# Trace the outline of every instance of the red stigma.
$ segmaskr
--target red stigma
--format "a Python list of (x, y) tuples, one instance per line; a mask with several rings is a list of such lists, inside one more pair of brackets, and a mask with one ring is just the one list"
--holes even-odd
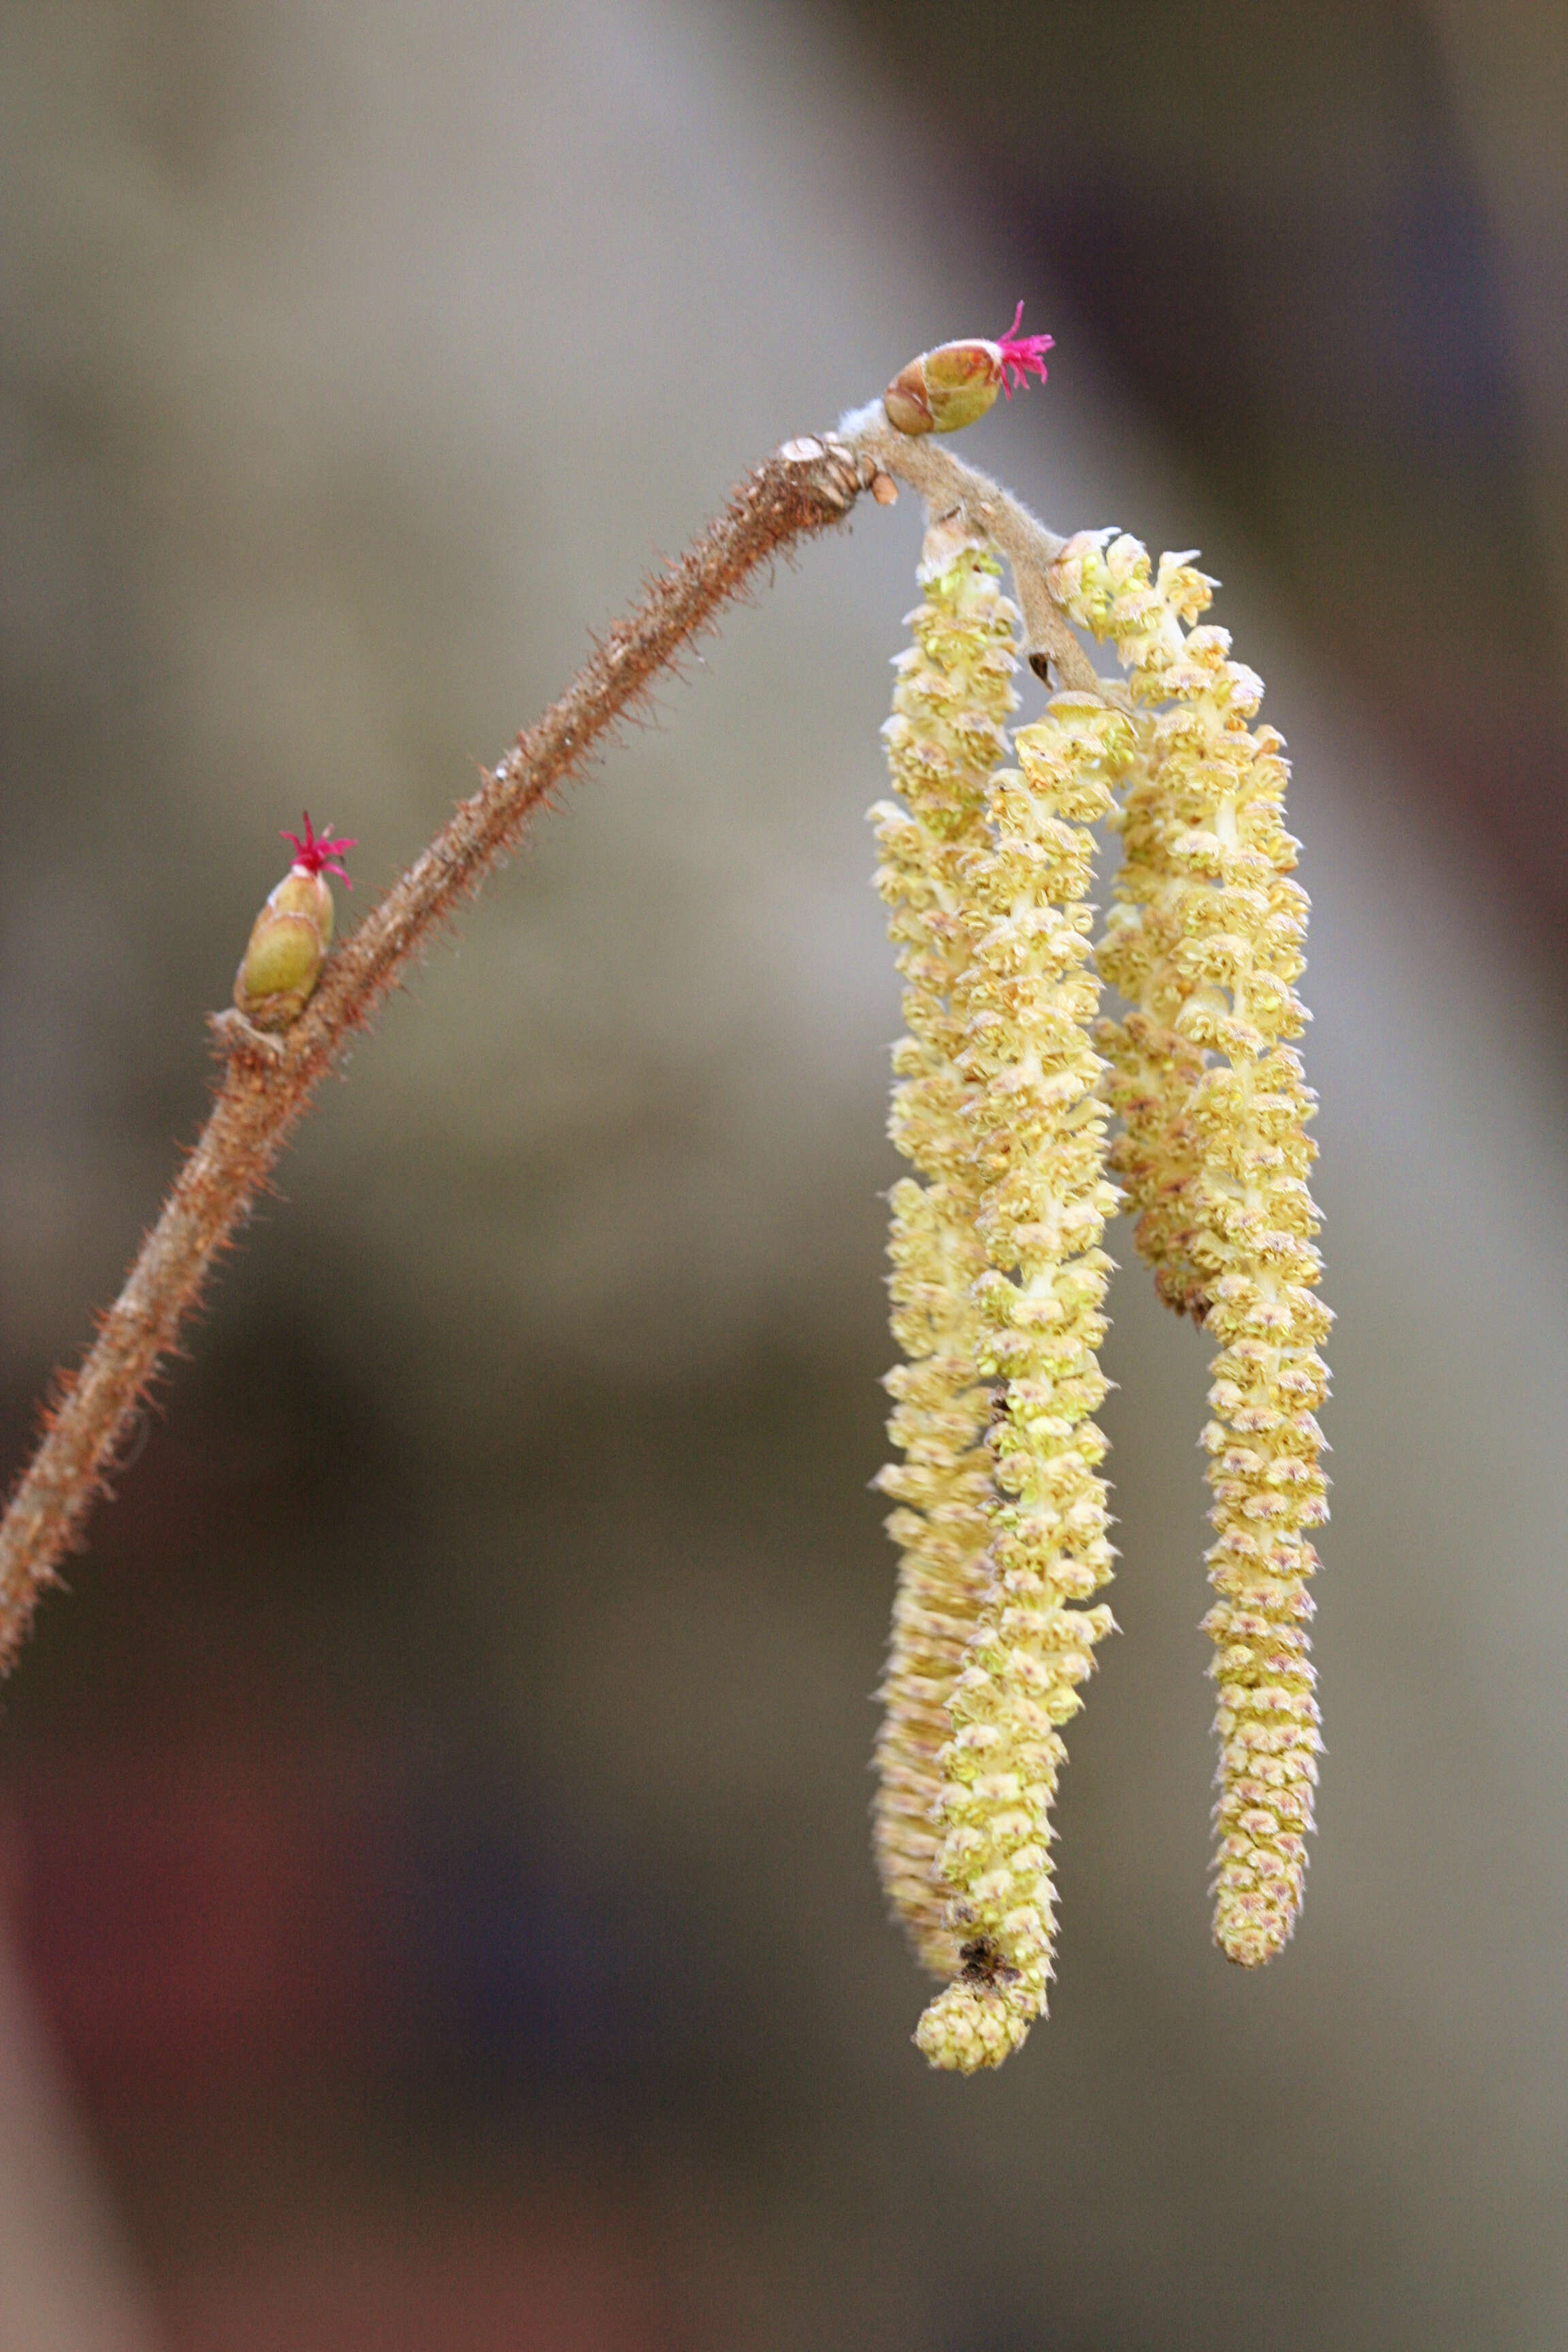
[(997, 342), (1002, 362), (1004, 390), (1009, 399), (1015, 383), (1022, 388), (1030, 373), (1037, 373), (1043, 383), (1047, 374), (1043, 354), (1054, 346), (1054, 339), (1049, 334), (1021, 336), (1017, 332), (1023, 315), (1024, 302), (1020, 300), (1010, 330)]
[(340, 877), (350, 889), (353, 887), (341, 860), (342, 855), (357, 846), (357, 841), (347, 837), (332, 837), (329, 830), (318, 835), (314, 833), (309, 813), (303, 814), (304, 839), (285, 829), (280, 835), (292, 845), (296, 853), (295, 866), (315, 877), (326, 872)]

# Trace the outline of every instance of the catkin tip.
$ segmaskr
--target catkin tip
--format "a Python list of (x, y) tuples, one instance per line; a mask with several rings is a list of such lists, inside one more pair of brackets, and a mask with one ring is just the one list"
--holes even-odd
[(921, 2017), (913, 2040), (932, 2068), (968, 2074), (998, 2066), (1024, 2042), (1037, 2011), (1008, 1990), (997, 1985), (974, 1982), (962, 1976), (934, 1999)]

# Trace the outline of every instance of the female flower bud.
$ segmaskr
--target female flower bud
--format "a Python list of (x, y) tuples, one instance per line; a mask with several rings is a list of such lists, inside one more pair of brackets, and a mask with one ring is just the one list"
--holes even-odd
[(237, 1009), (257, 1027), (269, 1031), (284, 1030), (300, 1016), (315, 988), (333, 935), (334, 908), (325, 874), (337, 873), (352, 888), (341, 856), (358, 844), (329, 833), (317, 837), (306, 812), (303, 840), (285, 830), (282, 835), (298, 853), (289, 873), (273, 890), (257, 918), (235, 982), (234, 1000)]
[(987, 413), (1000, 389), (1010, 398), (1014, 384), (1023, 385), (1031, 373), (1047, 379), (1043, 352), (1054, 346), (1049, 335), (1020, 337), (1017, 332), (1024, 307), (1020, 300), (1011, 330), (998, 341), (973, 339), (947, 343), (916, 357), (892, 380), (884, 395), (884, 407), (890, 425), (909, 436), (958, 430)]

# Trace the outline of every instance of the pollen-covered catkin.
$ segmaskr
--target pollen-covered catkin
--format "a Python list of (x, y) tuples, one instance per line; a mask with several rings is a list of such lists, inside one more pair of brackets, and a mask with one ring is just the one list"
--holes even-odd
[[(1315, 1105), (1292, 1045), (1307, 1017), (1292, 984), (1301, 972), (1307, 897), (1290, 877), (1298, 848), (1281, 821), (1287, 768), (1278, 733), (1248, 725), (1263, 696), (1261, 680), (1230, 657), (1227, 633), (1194, 623), (1212, 588), (1182, 557), (1163, 557), (1156, 578), (1137, 541), (1086, 533), (1064, 549), (1054, 582), (1073, 617), (1117, 642), (1138, 704), (1163, 706), (1141, 717), (1142, 772), (1128, 798), (1128, 862), (1100, 965), (1136, 1008), (1112, 1045), (1124, 1108), (1144, 1161), (1144, 1217), (1167, 1215), (1153, 1235), (1163, 1272), (1219, 1340), (1205, 1432), (1216, 1540), (1206, 1557), (1217, 1600), (1204, 1622), (1216, 1643), (1218, 1776), (1215, 1937), (1229, 1958), (1251, 1967), (1273, 1957), (1289, 1937), (1301, 1902), (1320, 1739), (1306, 1630), (1317, 1558), (1307, 1531), (1327, 1517), (1316, 1411), (1328, 1389), (1318, 1349), (1331, 1319), (1318, 1297), (1317, 1216), (1306, 1182), (1314, 1150), (1306, 1130)], [(1158, 1087), (1147, 1077), (1164, 1045), (1171, 1043)]]
[[(1142, 726), (1121, 808), (1110, 820), (1122, 833), (1123, 857), (1096, 959), (1100, 971), (1128, 1003), (1124, 1018), (1100, 1022), (1096, 1040), (1110, 1064), (1106, 1095), (1121, 1123), (1111, 1143), (1110, 1165), (1136, 1217), (1135, 1245), (1153, 1271), (1158, 1294), (1173, 1309), (1202, 1320), (1206, 1303), (1205, 1277), (1193, 1260), (1193, 1189), (1198, 1171), (1198, 1145), (1190, 1108), (1203, 1066), (1203, 1054), (1173, 1026), (1183, 998), (1168, 955), (1179, 934), (1177, 907), (1187, 869), (1172, 854), (1163, 776), (1152, 768), (1152, 729)], [(1105, 555), (1103, 531), (1070, 541), (1053, 570), (1053, 583), (1072, 618), (1114, 643), (1142, 697), (1163, 694), (1159, 680), (1184, 650), (1183, 628), (1209, 605), (1214, 583), (1183, 555), (1164, 555), (1155, 583), (1139, 542), (1121, 536)]]
[(997, 590), (998, 565), (984, 546), (938, 526), (929, 534), (920, 576), (926, 599), (910, 619), (916, 643), (898, 659), (893, 714), (884, 729), (890, 774), (905, 805), (881, 802), (870, 812), (883, 859), (876, 878), (898, 951), (909, 1033), (895, 1047), (891, 1136), (924, 1181), (904, 1178), (891, 1193), (892, 1328), (908, 1359), (886, 1376), (895, 1404), (889, 1433), (906, 1455), (878, 1482), (900, 1503), (887, 1525), (902, 1552), (877, 1751), (876, 1853), (884, 1888), (931, 1972), (951, 1978), (961, 1963), (933, 1871), (938, 1838), (930, 1815), (942, 1783), (936, 1755), (951, 1733), (946, 1706), (985, 1586), (991, 1463), (983, 1443), (993, 1393), (976, 1369), (981, 1319), (971, 1292), (986, 1262), (975, 1226), (980, 1201), (957, 1059), (963, 1040), (953, 996), (971, 951), (962, 866), (984, 838), (987, 784), (1008, 750), (1004, 722), (1013, 709), (1016, 612)]
[(1020, 770), (995, 777), (989, 799), (990, 838), (964, 858), (963, 879), (975, 942), (954, 994), (965, 1025), (960, 1068), (970, 1088), (966, 1115), (982, 1189), (978, 1225), (986, 1265), (974, 1290), (982, 1320), (979, 1368), (1002, 1382), (990, 1436), (995, 1487), (984, 1505), (992, 1534), (992, 1580), (949, 1705), (953, 1734), (942, 1753), (941, 1858), (963, 1969), (923, 2016), (915, 2039), (932, 2064), (969, 2072), (1000, 2063), (1046, 2007), (1055, 1928), (1049, 1811), (1065, 1750), (1059, 1729), (1079, 1709), (1095, 1644), (1112, 1625), (1108, 1608), (1083, 1606), (1111, 1573), (1102, 1436), (1091, 1418), (1106, 1390), (1096, 1355), (1107, 1324), (1100, 1309), (1110, 1264), (1098, 1244), (1119, 1196), (1105, 1177), (1105, 1110), (1095, 1093), (1103, 1067), (1089, 1039), (1099, 988), (1089, 962), (1091, 824), (1110, 808), (1112, 780), (1131, 751), (1132, 722), (1091, 695), (1058, 695), (1042, 721), (1017, 733)]

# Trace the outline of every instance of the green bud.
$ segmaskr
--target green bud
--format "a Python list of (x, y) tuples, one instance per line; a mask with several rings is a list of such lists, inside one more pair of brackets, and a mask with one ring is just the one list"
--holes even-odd
[(303, 838), (285, 832), (298, 854), (289, 874), (276, 886), (255, 922), (235, 983), (234, 1002), (239, 1012), (258, 1028), (278, 1032), (289, 1026), (300, 1015), (315, 989), (333, 937), (334, 902), (324, 875), (331, 870), (347, 878), (341, 855), (357, 845), (351, 840), (315, 835), (307, 812)]
[(948, 343), (921, 355), (906, 366), (888, 387), (883, 403), (889, 420), (898, 430), (911, 435), (957, 430), (979, 419), (993, 404), (1004, 380), (999, 347), (986, 341), (968, 341)]
[(973, 338), (946, 343), (919, 356), (900, 372), (884, 393), (884, 409), (895, 429), (911, 436), (962, 429), (988, 412), (999, 391), (1023, 383), (1030, 374), (1046, 376), (1043, 353), (1052, 344), (1049, 336), (1020, 336), (1018, 331), (1024, 306), (1020, 303), (1011, 331), (998, 341)]
[(993, 405), (1003, 382), (999, 347), (982, 341), (947, 343), (924, 355), (923, 366), (926, 394), (934, 429), (941, 432), (961, 429), (984, 415)]
[(235, 983), (234, 1003), (257, 1028), (281, 1031), (298, 1018), (314, 990), (332, 937), (333, 907), (331, 890), (321, 877), (293, 871), (278, 884), (256, 920)]

